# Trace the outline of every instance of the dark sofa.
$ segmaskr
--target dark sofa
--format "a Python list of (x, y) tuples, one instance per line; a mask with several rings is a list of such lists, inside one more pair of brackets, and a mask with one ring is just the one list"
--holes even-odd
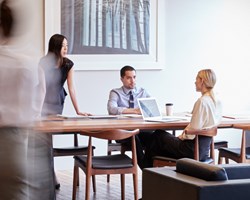
[(176, 169), (175, 167), (149, 168), (143, 170), (142, 185), (142, 200), (184, 200), (182, 199), (191, 200), (250, 200), (250, 164), (218, 165), (210, 165), (193, 160), (184, 158), (177, 161)]

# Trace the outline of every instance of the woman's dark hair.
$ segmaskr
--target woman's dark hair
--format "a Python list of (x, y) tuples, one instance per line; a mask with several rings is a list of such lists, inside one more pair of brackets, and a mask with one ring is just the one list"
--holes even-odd
[(6, 0), (2, 1), (2, 2), (0, 6), (0, 27), (2, 30), (4, 36), (7, 37), (11, 36), (12, 31), (13, 27), (13, 15), (12, 11), (9, 7), (8, 5), (8, 1)]
[(52, 36), (51, 37), (49, 41), (48, 51), (48, 55), (49, 53), (53, 53), (56, 57), (57, 60), (59, 60), (59, 64), (61, 64), (58, 66), (61, 66), (63, 62), (63, 57), (61, 55), (61, 50), (63, 42), (64, 39), (68, 39), (66, 37), (60, 34), (55, 34)]

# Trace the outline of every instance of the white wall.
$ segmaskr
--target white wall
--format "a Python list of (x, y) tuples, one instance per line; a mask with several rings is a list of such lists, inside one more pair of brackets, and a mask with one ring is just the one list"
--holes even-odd
[[(142, 70), (137, 72), (137, 80), (138, 84), (144, 87), (149, 91), (151, 95), (157, 97), (162, 108), (165, 102), (173, 102), (175, 111), (191, 111), (194, 101), (200, 96), (195, 91), (194, 83), (197, 72), (203, 68), (214, 68), (218, 79), (216, 91), (223, 102), (225, 112), (245, 112), (250, 110), (250, 85), (248, 80), (250, 61), (250, 0), (159, 0), (160, 5), (159, 10), (159, 25), (162, 29), (160, 37), (164, 43), (163, 53), (160, 48), (160, 52), (164, 54), (166, 62), (164, 70)], [(119, 78), (119, 71), (75, 71), (75, 82), (79, 104), (82, 111), (86, 111), (95, 114), (102, 114), (106, 113), (106, 105), (108, 94), (110, 89), (121, 85)], [(37, 10), (36, 15), (40, 23), (35, 25), (37, 32), (34, 34), (35, 48), (42, 52), (43, 44), (43, 38), (41, 33), (43, 32), (42, 9), (42, 0), (37, 3)], [(239, 131), (231, 130), (220, 130), (218, 138), (228, 139), (230, 146), (237, 146), (239, 143)], [(56, 168), (72, 168), (72, 158), (66, 159), (56, 159)], [(73, 115), (74, 111), (69, 98), (68, 97), (65, 107), (65, 113)], [(98, 141), (95, 145), (97, 146), (97, 154), (107, 146), (105, 144)], [(55, 142), (59, 145), (67, 144), (67, 140), (56, 139)]]

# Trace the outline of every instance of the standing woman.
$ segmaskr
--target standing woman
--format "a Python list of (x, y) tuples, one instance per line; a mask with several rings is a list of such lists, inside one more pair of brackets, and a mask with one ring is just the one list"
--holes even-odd
[[(73, 67), (74, 63), (66, 57), (68, 49), (68, 45), (66, 37), (60, 34), (54, 34), (49, 41), (48, 49), (48, 53), (40, 60), (39, 67), (42, 68), (45, 76), (46, 93), (42, 109), (42, 116), (47, 116), (51, 115), (62, 114), (64, 106), (64, 101), (67, 94), (64, 88), (65, 83), (67, 80), (67, 84), (72, 103), (77, 114), (80, 115), (87, 116), (92, 114), (80, 111), (77, 103), (76, 94), (74, 87), (73, 74), (74, 74)], [(55, 188), (59, 190), (60, 184), (55, 175)]]
[[(191, 120), (189, 124), (185, 129), (188, 130), (198, 130), (210, 128), (217, 126), (220, 123), (222, 116), (221, 102), (215, 97), (213, 90), (216, 82), (216, 76), (213, 70), (209, 69), (204, 69), (199, 71), (196, 77), (195, 85), (196, 87), (196, 91), (201, 93), (201, 97), (196, 101), (193, 108)], [(144, 160), (145, 167), (153, 167), (153, 157), (157, 155), (160, 156), (173, 157), (171, 158), (179, 159), (184, 157), (193, 158), (194, 152), (194, 135), (186, 135), (184, 131), (180, 136), (176, 137), (173, 135), (163, 130), (156, 130), (153, 136), (151, 144), (146, 149)], [(200, 160), (205, 160), (208, 156), (209, 152), (209, 148), (211, 141), (211, 137), (201, 136), (199, 137), (200, 151)]]
[(43, 106), (42, 113), (43, 116), (59, 114), (62, 114), (64, 105), (64, 101), (67, 94), (63, 86), (67, 79), (67, 84), (72, 103), (77, 114), (86, 116), (91, 114), (84, 112), (80, 112), (77, 102), (75, 88), (74, 90), (73, 73), (74, 73), (73, 68), (74, 63), (69, 59), (66, 56), (68, 49), (68, 45), (67, 40), (65, 36), (59, 34), (55, 34), (50, 38), (49, 42), (48, 51), (47, 55), (41, 58), (39, 65), (43, 68), (45, 74), (46, 86), (46, 94)]

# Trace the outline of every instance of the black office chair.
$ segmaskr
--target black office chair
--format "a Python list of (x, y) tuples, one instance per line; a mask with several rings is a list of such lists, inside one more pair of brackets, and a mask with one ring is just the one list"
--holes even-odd
[[(79, 146), (78, 141), (78, 134), (80, 133), (73, 133), (74, 137), (74, 141), (73, 146), (63, 147), (54, 147), (53, 150), (53, 157), (71, 156), (83, 155), (87, 155), (88, 150), (88, 146), (86, 144), (85, 146), (83, 145)], [(58, 189), (60, 188), (60, 184), (58, 180), (57, 179), (55, 172), (54, 171), (55, 177), (55, 188)], [(79, 177), (78, 180), (77, 185), (79, 185)], [(94, 145), (92, 150), (96, 149), (95, 148)], [(69, 134), (71, 133), (66, 133)]]
[[(125, 174), (133, 174), (134, 192), (134, 200), (138, 199), (138, 176), (137, 167), (136, 150), (135, 135), (139, 133), (139, 129), (137, 129), (132, 131), (117, 129), (115, 130), (107, 130), (95, 132), (84, 131), (80, 134), (84, 135), (89, 136), (88, 151), (87, 156), (74, 156), (75, 163), (74, 168), (73, 188), (72, 199), (76, 199), (76, 184), (78, 179), (79, 169), (80, 168), (85, 172), (86, 176), (86, 181), (85, 198), (86, 200), (90, 199), (90, 179), (92, 175), (93, 181), (93, 191), (96, 192), (95, 179), (95, 175), (108, 174), (120, 174), (121, 180), (121, 199), (125, 200)], [(92, 137), (108, 140), (119, 140), (128, 138), (132, 137), (131, 144), (132, 158), (123, 153), (118, 154), (114, 155), (94, 156), (93, 157), (91, 149), (92, 147)]]
[(250, 163), (250, 129), (249, 131), (243, 130), (242, 133), (241, 147), (237, 148), (227, 148), (223, 147), (219, 148), (219, 156), (218, 163), (221, 164), (222, 164), (223, 158), (225, 158), (225, 163), (228, 164), (230, 159), (238, 163)]
[[(194, 152), (194, 159), (199, 161), (199, 136), (206, 136), (211, 137), (210, 152), (210, 157), (203, 161), (202, 162), (210, 164), (214, 164), (215, 157), (214, 150), (214, 144), (213, 137), (217, 135), (217, 127), (214, 127), (214, 128), (203, 130), (185, 130), (186, 134), (193, 135), (195, 135)], [(176, 166), (176, 163), (178, 159), (168, 157), (160, 156), (155, 156), (153, 159), (153, 166), (155, 167), (172, 166)]]

